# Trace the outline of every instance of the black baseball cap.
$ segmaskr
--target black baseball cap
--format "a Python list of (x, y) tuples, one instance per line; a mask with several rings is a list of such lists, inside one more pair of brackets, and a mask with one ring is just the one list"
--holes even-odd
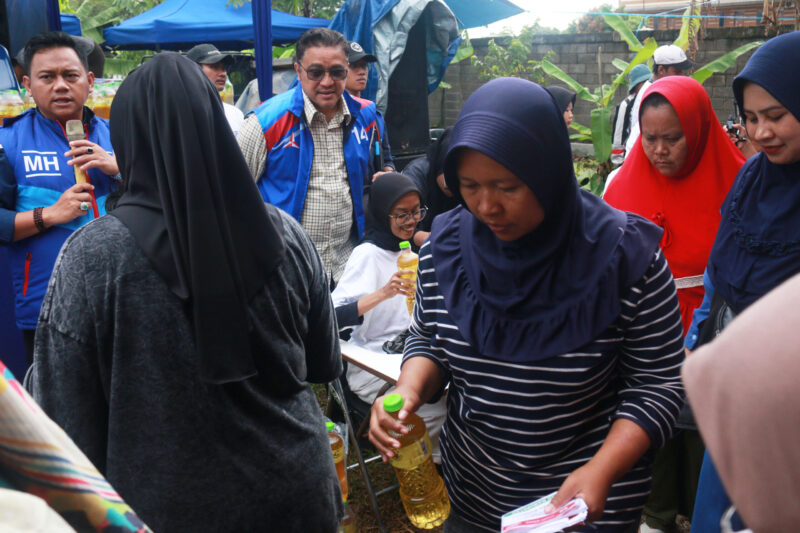
[(186, 53), (186, 57), (199, 64), (213, 64), (228, 60), (232, 56), (229, 54), (222, 54), (214, 45), (206, 43), (197, 45), (192, 48)]
[(368, 62), (376, 62), (377, 58), (373, 55), (365, 52), (359, 43), (350, 40), (347, 44), (347, 57), (348, 63), (352, 64), (364, 59)]

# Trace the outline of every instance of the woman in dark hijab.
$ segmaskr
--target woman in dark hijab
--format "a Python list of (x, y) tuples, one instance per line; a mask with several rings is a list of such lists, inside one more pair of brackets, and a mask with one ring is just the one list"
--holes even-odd
[[(557, 491), (552, 504), (557, 507), (578, 496), (585, 500), (590, 511), (585, 531), (635, 531), (649, 487), (651, 449), (658, 449), (670, 435), (681, 401), (679, 368), (683, 358), (680, 316), (673, 280), (658, 245), (662, 230), (639, 216), (618, 211), (578, 187), (574, 174), (569, 141), (558, 104), (546, 90), (524, 79), (500, 78), (480, 87), (466, 102), (455, 126), (445, 165), (446, 181), (462, 205), (436, 218), (429, 241), (421, 248), (415, 309), (397, 390), (406, 400), (399, 419), (441, 394), (447, 384), (447, 417), (440, 441), (444, 476), (452, 511), (444, 531), (498, 531), (502, 514)], [(386, 460), (393, 457), (399, 444), (387, 431), (407, 432), (406, 428), (384, 412), (379, 400), (373, 405), (370, 438)]]
[(309, 382), (330, 382), (342, 371), (324, 268), (305, 234), (289, 216), (262, 203), (227, 122), (215, 88), (194, 63), (176, 54), (165, 52), (130, 74), (116, 95), (111, 114), (112, 141), (127, 189), (112, 212), (74, 234), (62, 248), (43, 306), (31, 382), (35, 398), (155, 531), (254, 531), (269, 526), (280, 531), (333, 531), (341, 514), (341, 497), (322, 418)]
[[(733, 90), (749, 139), (760, 153), (750, 158), (741, 169), (722, 207), (721, 223), (708, 261), (704, 303), (696, 312), (686, 342), (687, 348), (694, 349), (700, 341), (713, 337), (718, 315), (737, 315), (767, 293), (800, 271), (800, 73), (795, 69), (786, 70), (783, 65), (800, 63), (800, 32), (794, 31), (771, 39), (756, 51), (733, 82)], [(695, 531), (710, 531), (718, 528), (720, 517), (730, 502), (707, 453), (702, 468), (692, 524)]]
[(574, 113), (574, 108), (576, 101), (576, 92), (557, 86), (549, 86), (545, 89), (553, 96), (562, 112), (565, 123), (569, 127), (573, 121)]
[[(426, 218), (419, 191), (412, 180), (402, 174), (392, 172), (381, 175), (372, 185), (366, 216), (366, 232), (361, 242), (353, 251), (345, 267), (343, 275), (332, 294), (339, 327), (352, 329), (350, 342), (372, 351), (381, 352), (384, 344), (407, 331), (410, 323), (406, 294), (413, 294), (414, 286), (402, 278), (403, 272), (398, 271), (397, 260), (400, 254), (399, 242), (410, 240), (418, 223)], [(385, 385), (385, 381), (354, 365), (348, 365), (346, 375), (349, 387), (364, 402), (371, 404)], [(426, 421), (434, 447), (434, 460), (439, 463), (438, 436), (445, 414), (444, 402), (422, 408), (418, 413)]]
[(441, 136), (429, 146), (426, 156), (416, 159), (403, 169), (402, 173), (412, 179), (416, 184), (421, 194), (423, 203), (428, 209), (428, 215), (420, 222), (414, 235), (414, 244), (419, 247), (429, 237), (433, 219), (440, 214), (455, 207), (460, 204), (452, 192), (447, 187), (444, 177), (444, 161), (449, 145), (452, 128), (446, 128)]

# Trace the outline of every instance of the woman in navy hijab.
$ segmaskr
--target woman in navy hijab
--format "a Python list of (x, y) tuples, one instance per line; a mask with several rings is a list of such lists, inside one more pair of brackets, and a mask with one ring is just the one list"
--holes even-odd
[[(579, 496), (590, 508), (584, 531), (635, 531), (649, 490), (651, 453), (668, 439), (683, 396), (678, 374), (683, 357), (681, 323), (674, 283), (658, 245), (661, 229), (636, 215), (615, 210), (577, 185), (565, 121), (556, 100), (543, 88), (527, 80), (504, 78), (486, 83), (467, 100), (455, 125), (445, 165), (445, 179), (461, 205), (435, 219), (429, 241), (421, 248), (416, 305), (396, 391), (406, 399), (400, 420), (423, 404), (437, 399), (448, 385), (448, 411), (440, 442), (445, 482), (451, 502), (451, 514), (444, 527), (447, 532), (499, 531), (502, 514), (557, 491), (552, 504), (557, 507)], [(385, 414), (379, 397), (372, 409), (370, 437), (386, 461), (394, 457), (399, 443), (388, 431), (406, 433), (405, 427)]]
[[(800, 271), (800, 73), (795, 69), (784, 69), (785, 65), (800, 65), (800, 32), (796, 31), (773, 38), (757, 50), (733, 82), (734, 96), (741, 112), (749, 139), (760, 153), (750, 158), (741, 169), (722, 207), (722, 218), (708, 264), (704, 305), (696, 311), (690, 332), (697, 330), (702, 320), (710, 313), (713, 318), (727, 307), (735, 316), (773, 289)], [(710, 457), (707, 453), (702, 467), (692, 525), (692, 531), (719, 531), (720, 517), (730, 503)], [(708, 338), (708, 329), (713, 329), (715, 320), (707, 320), (700, 338)], [(694, 337), (687, 337), (687, 348), (695, 349)]]

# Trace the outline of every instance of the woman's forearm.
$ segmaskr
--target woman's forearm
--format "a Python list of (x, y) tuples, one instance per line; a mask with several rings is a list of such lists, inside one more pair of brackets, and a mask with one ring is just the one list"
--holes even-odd
[(603, 444), (588, 464), (592, 466), (608, 480), (609, 485), (615, 482), (628, 472), (651, 446), (651, 439), (640, 426), (631, 420), (620, 418), (613, 422), (610, 431)]

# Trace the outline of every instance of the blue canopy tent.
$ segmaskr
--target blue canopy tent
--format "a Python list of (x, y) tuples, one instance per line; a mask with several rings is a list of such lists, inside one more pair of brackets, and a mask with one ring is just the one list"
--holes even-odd
[(82, 36), (82, 29), (80, 20), (75, 14), (70, 14), (62, 13), (60, 17), (61, 25), (63, 31), (71, 35), (78, 36)]
[[(245, 2), (240, 6), (226, 5), (228, 0), (165, 0), (164, 2), (137, 16), (104, 30), (105, 44), (121, 49), (187, 49), (199, 43), (213, 43), (220, 49), (237, 50), (254, 47), (254, 4), (259, 1)], [(330, 22), (324, 19), (298, 17), (272, 9), (270, 13), (271, 23), (271, 44), (280, 44), (295, 41), (305, 30), (315, 27), (325, 26)], [(261, 9), (263, 1), (255, 9)]]

